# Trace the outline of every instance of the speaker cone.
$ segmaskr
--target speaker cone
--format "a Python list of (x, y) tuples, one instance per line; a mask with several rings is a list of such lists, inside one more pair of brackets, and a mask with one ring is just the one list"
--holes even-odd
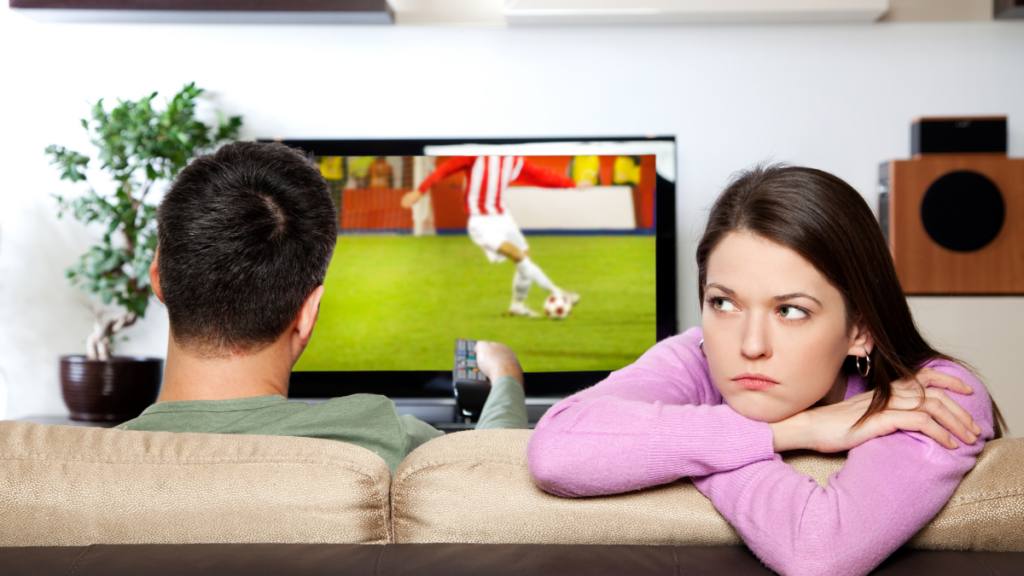
[(965, 170), (948, 173), (935, 180), (926, 191), (921, 206), (921, 220), (928, 235), (939, 245), (950, 250), (960, 252), (972, 252), (985, 247), (997, 237), (1005, 221), (1005, 203), (997, 186), (988, 178), (980, 173)]

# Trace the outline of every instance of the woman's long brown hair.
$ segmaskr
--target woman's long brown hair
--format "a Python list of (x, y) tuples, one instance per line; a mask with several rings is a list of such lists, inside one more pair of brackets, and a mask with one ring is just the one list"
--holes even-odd
[[(697, 249), (700, 298), (703, 306), (708, 257), (723, 237), (733, 231), (749, 232), (794, 250), (809, 262), (839, 290), (845, 300), (848, 325), (863, 320), (873, 336), (874, 347), (870, 355), (872, 368), (865, 380), (867, 390), (875, 391), (870, 406), (855, 426), (887, 408), (892, 395), (892, 382), (913, 376), (927, 361), (939, 358), (962, 363), (932, 348), (918, 331), (896, 273), (892, 257), (879, 225), (863, 197), (844, 181), (823, 171), (808, 168), (773, 165), (757, 167), (742, 173), (728, 185), (712, 206), (706, 229)], [(993, 402), (995, 438), (1001, 438), (1006, 422)], [(844, 364), (844, 372), (853, 373), (853, 357)]]

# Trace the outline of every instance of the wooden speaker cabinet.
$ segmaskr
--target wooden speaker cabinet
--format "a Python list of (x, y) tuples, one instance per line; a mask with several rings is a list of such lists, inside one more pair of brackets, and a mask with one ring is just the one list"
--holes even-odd
[(880, 165), (880, 202), (879, 219), (894, 257), (897, 273), (907, 295), (960, 295), (1024, 294), (1024, 159), (1009, 159), (1005, 152), (920, 153), (909, 160), (891, 161)]

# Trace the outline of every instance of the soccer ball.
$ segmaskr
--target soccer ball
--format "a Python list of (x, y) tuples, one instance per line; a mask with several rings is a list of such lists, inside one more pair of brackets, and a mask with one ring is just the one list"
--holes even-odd
[(567, 318), (572, 309), (572, 304), (563, 294), (551, 294), (546, 300), (544, 304), (544, 311), (547, 317), (552, 319), (559, 320)]

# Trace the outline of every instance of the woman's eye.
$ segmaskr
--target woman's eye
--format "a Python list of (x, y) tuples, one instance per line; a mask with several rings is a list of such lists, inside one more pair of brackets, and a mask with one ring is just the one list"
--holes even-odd
[(728, 311), (732, 311), (736, 309), (732, 302), (723, 298), (712, 298), (712, 307), (717, 310)]
[(787, 319), (800, 319), (805, 318), (809, 315), (803, 310), (793, 306), (782, 306), (777, 310), (780, 316)]

